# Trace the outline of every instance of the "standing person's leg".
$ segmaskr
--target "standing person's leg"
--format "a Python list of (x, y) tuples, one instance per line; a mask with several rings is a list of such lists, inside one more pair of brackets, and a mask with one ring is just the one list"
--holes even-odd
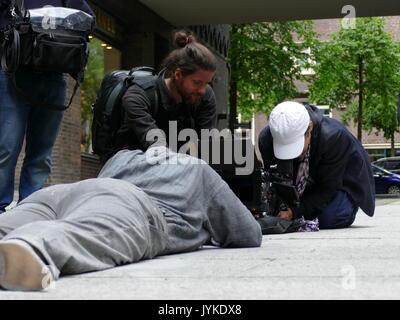
[(322, 229), (328, 229), (343, 228), (348, 227), (354, 222), (358, 208), (358, 207), (353, 204), (347, 192), (343, 191), (338, 191), (335, 197), (331, 202), (318, 217), (319, 223), (319, 227)]
[[(5, 244), (10, 240), (22, 240), (30, 245), (50, 267), (54, 280), (60, 275), (74, 274), (105, 269), (120, 265), (154, 257), (164, 251), (167, 242), (166, 223), (162, 213), (150, 198), (142, 191), (133, 185), (123, 181), (112, 179), (90, 179), (73, 184), (74, 187), (63, 200), (58, 202), (56, 210), (60, 213), (61, 218), (54, 221), (46, 221), (30, 223), (12, 231), (0, 243), (0, 252)], [(29, 283), (33, 282), (37, 285), (41, 283), (37, 267), (29, 279)], [(4, 283), (4, 279), (1, 286), (13, 288), (13, 286), (24, 288), (23, 283)], [(9, 254), (3, 258), (14, 262), (22, 258), (12, 257), (9, 249)], [(19, 279), (9, 268), (9, 278)], [(37, 286), (34, 290), (39, 290), (43, 288)], [(29, 269), (20, 272), (30, 273)]]
[(22, 147), (25, 134), (27, 120), (30, 110), (30, 105), (17, 97), (14, 89), (8, 77), (4, 72), (0, 70), (0, 213), (4, 212), (6, 207), (13, 201), (14, 191), (15, 170), (18, 158)]
[[(19, 190), (19, 202), (34, 192), (42, 188), (51, 171), (51, 155), (63, 118), (63, 111), (51, 110), (44, 107), (34, 106), (31, 111), (27, 120), (25, 156), (21, 172)], [(34, 99), (41, 102), (61, 105), (65, 103), (66, 91), (66, 83), (62, 74), (45, 74), (47, 75), (20, 76), (21, 89)], [(38, 84), (33, 87), (36, 91), (32, 91), (32, 78)]]

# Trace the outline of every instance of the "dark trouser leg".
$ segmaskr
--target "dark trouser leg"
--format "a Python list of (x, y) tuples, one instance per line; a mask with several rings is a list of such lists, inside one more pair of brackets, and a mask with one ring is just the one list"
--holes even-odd
[(348, 194), (343, 191), (338, 191), (335, 197), (331, 202), (318, 217), (320, 229), (328, 229), (343, 228), (348, 227), (354, 222), (358, 207), (354, 205), (350, 199)]
[[(51, 171), (51, 156), (53, 147), (57, 138), (63, 117), (63, 111), (51, 110), (43, 107), (33, 106), (30, 111), (27, 121), (25, 158), (21, 170), (19, 190), (19, 202), (34, 192), (42, 188)], [(21, 86), (29, 94), (33, 97), (45, 103), (64, 104), (66, 95), (66, 83), (62, 74), (35, 75), (35, 76), (22, 74), (20, 78)], [(32, 88), (32, 81), (37, 82), (36, 87)], [(35, 90), (35, 92), (29, 92), (29, 90)]]

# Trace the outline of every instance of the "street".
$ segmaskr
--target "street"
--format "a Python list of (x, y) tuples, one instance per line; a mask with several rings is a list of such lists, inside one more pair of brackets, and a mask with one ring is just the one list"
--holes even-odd
[(327, 230), (311, 233), (294, 233), (279, 235), (267, 235), (263, 237), (262, 247), (247, 249), (223, 249), (207, 247), (194, 252), (158, 257), (154, 259), (99, 272), (63, 277), (45, 292), (28, 293), (0, 291), (0, 300), (13, 299), (136, 299), (140, 300), (223, 299), (345, 299), (400, 299), (400, 200), (396, 198), (378, 198), (375, 216), (370, 218), (360, 211), (353, 226), (347, 229)]

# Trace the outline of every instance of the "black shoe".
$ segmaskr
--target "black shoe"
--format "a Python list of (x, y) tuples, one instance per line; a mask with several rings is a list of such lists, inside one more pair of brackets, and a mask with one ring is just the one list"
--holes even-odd
[(255, 220), (260, 224), (262, 232), (263, 235), (268, 234), (278, 234), (294, 232), (298, 231), (300, 224), (294, 220), (290, 220), (284, 219), (278, 217), (267, 215), (266, 215), (262, 217)]

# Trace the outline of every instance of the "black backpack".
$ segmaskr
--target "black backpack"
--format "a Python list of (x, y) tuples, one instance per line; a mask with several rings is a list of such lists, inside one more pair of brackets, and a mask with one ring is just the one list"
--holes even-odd
[[(83, 80), (84, 72), (88, 59), (89, 52), (87, 44), (90, 41), (88, 37), (92, 30), (92, 23), (79, 25), (79, 21), (93, 21), (94, 18), (79, 10), (75, 10), (67, 17), (54, 17), (54, 27), (45, 25), (45, 12), (43, 17), (38, 14), (41, 9), (24, 10), (24, 0), (11, 0), (9, 10), (13, 17), (10, 26), (1, 32), (3, 38), (1, 52), (1, 68), (8, 73), (10, 79), (17, 93), (34, 105), (60, 111), (66, 110), (70, 106), (80, 84)], [(75, 87), (67, 105), (58, 105), (45, 103), (34, 99), (29, 96), (16, 85), (16, 70), (21, 67), (28, 68), (36, 72), (45, 73), (68, 73), (75, 79)], [(66, 1), (63, 1), (63, 8), (52, 7), (53, 13), (57, 10), (68, 10)], [(71, 24), (76, 20), (76, 25)], [(57, 20), (59, 25), (55, 26)], [(31, 16), (35, 12), (36, 16)]]
[(99, 156), (102, 163), (105, 163), (112, 155), (118, 151), (115, 145), (116, 135), (122, 123), (123, 112), (121, 104), (121, 100), (127, 89), (133, 84), (137, 84), (144, 89), (149, 99), (152, 106), (158, 106), (158, 96), (155, 87), (155, 81), (157, 77), (154, 69), (150, 67), (137, 67), (130, 70), (118, 70), (108, 73), (103, 79), (95, 102), (92, 107), (93, 114), (92, 131), (92, 143), (93, 153)]

